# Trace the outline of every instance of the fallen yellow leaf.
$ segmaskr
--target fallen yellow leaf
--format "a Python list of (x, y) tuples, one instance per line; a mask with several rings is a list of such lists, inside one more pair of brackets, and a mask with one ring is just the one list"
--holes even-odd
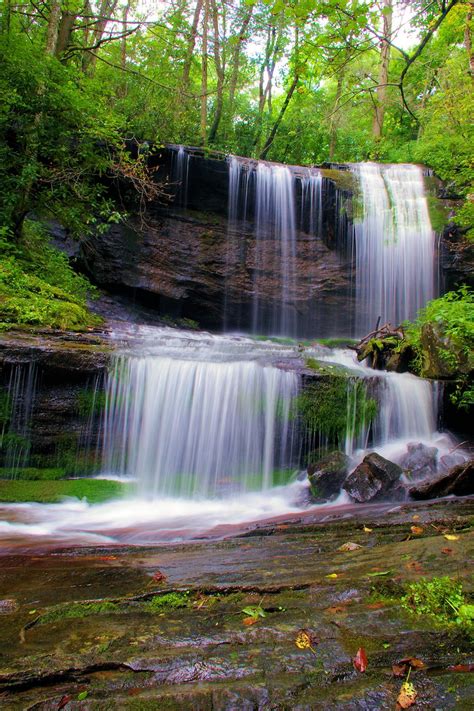
[(411, 525), (411, 532), (415, 535), (420, 535), (422, 532), (423, 534), (423, 528), (418, 526), (413, 525), (412, 527)]
[(444, 538), (449, 541), (454, 541), (459, 540), (459, 536), (452, 534), (446, 534), (445, 533)]
[(372, 532), (373, 529), (370, 528), (366, 526), (364, 526), (363, 529), (364, 532), (368, 533)]
[(330, 573), (332, 574), (328, 574), (324, 577), (329, 578), (336, 578), (339, 576), (335, 573)]
[(408, 708), (414, 704), (417, 696), (417, 692), (415, 688), (411, 682), (405, 681), (402, 685), (399, 694), (397, 698), (397, 702), (402, 709)]

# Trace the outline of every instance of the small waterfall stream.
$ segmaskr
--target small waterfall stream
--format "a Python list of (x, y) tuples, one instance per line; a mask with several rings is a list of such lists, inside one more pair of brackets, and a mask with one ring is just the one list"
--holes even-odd
[(431, 225), (421, 168), (415, 165), (384, 165), (372, 163), (360, 163), (351, 168), (359, 180), (362, 204), (360, 217), (354, 223), (354, 243), (356, 259), (356, 333), (361, 336), (373, 329), (379, 317), (382, 323), (390, 322), (394, 325), (415, 317), (418, 310), (434, 297), (435, 253), (435, 236)]

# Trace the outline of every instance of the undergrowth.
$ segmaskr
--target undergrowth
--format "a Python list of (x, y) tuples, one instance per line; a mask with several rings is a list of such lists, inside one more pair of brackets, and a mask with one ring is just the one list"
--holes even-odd
[(90, 312), (87, 306), (87, 296), (94, 297), (96, 293), (95, 289), (84, 276), (75, 273), (69, 264), (67, 256), (48, 244), (48, 234), (39, 223), (26, 220), (21, 241), (16, 243), (11, 240), (5, 229), (0, 228), (0, 328), (6, 329), (16, 325), (30, 325), (71, 330), (82, 330), (101, 323), (101, 319)]

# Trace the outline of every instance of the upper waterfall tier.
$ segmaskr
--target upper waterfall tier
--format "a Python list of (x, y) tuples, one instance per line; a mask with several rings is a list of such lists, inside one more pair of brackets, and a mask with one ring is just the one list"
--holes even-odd
[[(416, 310), (437, 293), (437, 248), (428, 213), (422, 170), (415, 166), (367, 164), (313, 168), (286, 165), (231, 156), (217, 156), (181, 146), (171, 146), (151, 155), (151, 166), (170, 191), (170, 201), (152, 201), (140, 215), (131, 214), (126, 224), (113, 225), (92, 243), (82, 261), (96, 283), (168, 316), (192, 319), (202, 328), (296, 337), (359, 336), (374, 328), (379, 317), (396, 322), (416, 314)], [(442, 243), (443, 264), (448, 265), (447, 240)]]
[(382, 323), (389, 322), (396, 325), (405, 320), (414, 318), (418, 310), (426, 304), (434, 295), (435, 265), (435, 241), (429, 215), (422, 170), (416, 165), (383, 165), (372, 163), (354, 165), (353, 170), (359, 178), (361, 194), (360, 213), (354, 223), (354, 249), (356, 257), (356, 334), (362, 335), (373, 329), (379, 317)]

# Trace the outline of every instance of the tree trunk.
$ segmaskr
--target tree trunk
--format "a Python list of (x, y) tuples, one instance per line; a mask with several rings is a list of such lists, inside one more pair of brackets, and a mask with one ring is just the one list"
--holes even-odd
[(344, 70), (340, 69), (338, 76), (335, 100), (330, 122), (330, 133), (329, 156), (329, 161), (333, 160), (337, 142), (337, 137), (338, 121), (337, 114), (339, 103), (341, 98), (344, 79)]
[(58, 35), (61, 13), (61, 4), (60, 0), (53, 0), (48, 21), (46, 36), (45, 53), (52, 56), (55, 54), (58, 40)]
[(78, 15), (67, 11), (64, 11), (61, 16), (55, 53), (55, 56), (60, 59), (71, 43), (71, 38), (74, 24)]
[(232, 55), (232, 68), (229, 85), (229, 114), (231, 121), (233, 118), (234, 111), (235, 95), (237, 86), (240, 63), (240, 58), (243, 45), (247, 35), (248, 28), (252, 15), (254, 6), (251, 5), (244, 16), (244, 18), (239, 33), (237, 42), (234, 47)]
[(468, 5), (468, 10), (466, 18), (466, 24), (464, 36), (464, 42), (466, 50), (468, 56), (469, 66), (469, 72), (471, 77), (474, 81), (474, 56), (472, 44), (472, 35), (473, 29), (472, 29), (474, 14), (474, 1), (470, 1)]
[(392, 30), (392, 17), (393, 11), (392, 0), (384, 0), (383, 19), (383, 37), (381, 41), (379, 76), (378, 86), (376, 92), (376, 99), (375, 114), (373, 124), (373, 136), (378, 140), (382, 136), (387, 97), (387, 88), (390, 53), (390, 42)]
[(187, 46), (186, 54), (181, 82), (184, 92), (188, 91), (189, 83), (190, 73), (195, 45), (198, 32), (198, 27), (203, 4), (203, 0), (197, 0), (193, 20), (191, 31)]
[(272, 144), (285, 113), (298, 84), (299, 76), (296, 74), (288, 91), (279, 114), (273, 126), (262, 150), (259, 156), (259, 158), (263, 160), (265, 159)]
[(208, 58), (207, 54), (208, 50), (208, 0), (203, 0), (204, 4), (204, 13), (202, 35), (202, 56), (201, 79), (201, 101), (200, 124), (201, 144), (205, 147), (207, 139), (207, 98), (208, 76)]
[[(99, 11), (98, 17), (98, 21), (91, 35), (90, 42), (91, 42), (90, 46), (95, 47), (102, 39), (108, 20), (113, 14), (117, 5), (117, 0), (102, 0)], [(85, 69), (89, 74), (93, 74), (97, 62), (97, 58), (95, 54), (91, 52), (87, 52), (83, 62), (83, 70), (85, 65)]]
[(214, 32), (214, 59), (217, 77), (217, 88), (216, 103), (213, 122), (209, 135), (209, 143), (214, 142), (221, 119), (223, 106), (223, 95), (225, 75), (223, 61), (221, 54), (219, 35), (219, 21), (217, 7), (215, 0), (211, 0), (212, 4), (213, 34)]

